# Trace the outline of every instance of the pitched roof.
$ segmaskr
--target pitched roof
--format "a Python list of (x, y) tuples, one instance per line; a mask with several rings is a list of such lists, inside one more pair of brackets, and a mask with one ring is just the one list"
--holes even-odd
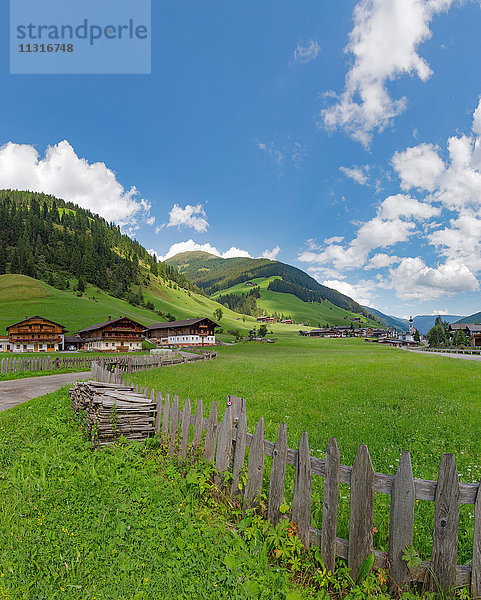
[(172, 328), (183, 327), (190, 325), (193, 325), (202, 321), (207, 320), (214, 324), (216, 327), (220, 326), (209, 318), (205, 317), (200, 318), (196, 318), (177, 321), (158, 323), (149, 326), (145, 328), (145, 331), (151, 330)]
[(43, 319), (43, 320), (58, 326), (62, 328), (65, 333), (67, 331), (66, 327), (58, 323), (44, 317), (38, 315), (34, 315), (36, 316), (29, 317), (11, 325), (7, 327), (6, 328), (7, 332), (11, 327), (13, 327), (37, 318), (39, 319)]
[(124, 319), (127, 319), (132, 322), (143, 327), (145, 327), (143, 325), (125, 316), (123, 316), (116, 319), (111, 319), (104, 322), (99, 323), (95, 324), (83, 329), (77, 331), (79, 332), (76, 333), (80, 333), (92, 331), (99, 329), (107, 325), (111, 324), (116, 323)]

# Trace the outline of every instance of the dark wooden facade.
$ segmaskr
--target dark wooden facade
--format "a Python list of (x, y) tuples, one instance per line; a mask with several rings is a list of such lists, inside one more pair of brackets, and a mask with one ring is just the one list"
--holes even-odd
[(12, 351), (17, 352), (29, 352), (46, 351), (51, 352), (63, 349), (64, 335), (68, 330), (62, 325), (37, 315), (23, 320), (7, 327), (7, 332)]
[(82, 341), (82, 349), (91, 351), (108, 352), (119, 352), (138, 351), (142, 349), (142, 345), (144, 325), (141, 324), (127, 317), (116, 318), (90, 326), (77, 332)]

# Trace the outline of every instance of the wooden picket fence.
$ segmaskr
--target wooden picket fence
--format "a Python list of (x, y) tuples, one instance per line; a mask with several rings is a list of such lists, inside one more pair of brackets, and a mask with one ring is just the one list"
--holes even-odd
[(43, 356), (35, 357), (30, 356), (26, 357), (9, 357), (0, 359), (0, 373), (3, 374), (13, 373), (21, 371), (35, 371), (52, 370), (69, 369), (88, 370), (94, 359), (89, 357), (59, 357)]
[[(405, 589), (411, 582), (424, 583), (433, 591), (447, 593), (457, 587), (470, 586), (473, 599), (481, 596), (481, 496), (478, 483), (459, 483), (454, 454), (442, 454), (437, 482), (413, 478), (409, 452), (402, 452), (395, 476), (375, 472), (367, 446), (362, 444), (358, 447), (353, 466), (341, 465), (339, 447), (335, 438), (329, 439), (324, 460), (310, 455), (308, 433), (302, 432), (298, 449), (289, 448), (287, 442), (287, 426), (283, 422), (279, 426), (276, 442), (264, 439), (264, 418), (259, 419), (253, 434), (248, 432), (245, 400), (229, 395), (223, 419), (219, 423), (217, 402), (213, 401), (208, 418), (204, 417), (202, 399), (197, 402), (196, 414), (192, 414), (191, 401), (187, 398), (181, 411), (179, 396), (170, 397), (128, 382), (124, 383), (156, 404), (153, 433), (161, 436), (170, 451), (185, 459), (195, 447), (201, 448), (206, 461), (213, 462), (221, 474), (231, 474), (229, 491), (233, 495), (239, 494), (239, 485), (248, 447), (247, 480), (243, 495), (243, 507), (255, 506), (263, 489), (265, 456), (273, 457), (268, 487), (268, 518), (275, 524), (285, 517), (280, 510), (286, 491), (286, 472), (288, 465), (295, 468), (292, 511), (288, 517), (296, 524), (298, 536), (305, 545), (319, 545), (326, 569), (334, 571), (336, 556), (346, 559), (353, 579), (357, 579), (362, 563), (374, 552), (374, 567), (388, 570), (394, 589)], [(430, 561), (424, 561), (420, 567), (409, 569), (402, 557), (405, 547), (413, 545), (415, 500), (434, 501), (432, 556)], [(459, 513), (460, 504), (474, 504), (474, 532), (472, 562), (466, 565), (457, 565)], [(374, 493), (391, 495), (388, 552), (376, 551), (373, 546)], [(339, 483), (350, 485), (349, 540), (337, 537)], [(322, 530), (311, 527), (313, 477), (323, 477)], [(112, 383), (122, 384), (122, 372), (112, 373), (104, 370), (104, 377)], [(92, 375), (102, 375), (97, 366)]]

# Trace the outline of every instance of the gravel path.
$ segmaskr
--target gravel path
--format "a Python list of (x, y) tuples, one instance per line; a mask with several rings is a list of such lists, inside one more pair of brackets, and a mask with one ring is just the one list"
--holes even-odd
[(65, 384), (89, 378), (91, 372), (82, 372), (80, 373), (72, 373), (34, 377), (0, 382), (0, 412), (31, 399), (56, 391)]
[(406, 351), (419, 354), (433, 356), (454, 358), (467, 360), (474, 361), (481, 361), (481, 355), (460, 354), (454, 353), (429, 352), (425, 352), (420, 350), (404, 349)]

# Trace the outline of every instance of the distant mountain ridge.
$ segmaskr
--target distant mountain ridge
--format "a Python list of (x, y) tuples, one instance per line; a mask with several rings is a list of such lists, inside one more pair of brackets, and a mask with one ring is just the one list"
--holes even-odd
[(368, 313), (375, 315), (383, 324), (389, 327), (395, 328), (396, 330), (407, 331), (409, 330), (409, 320), (385, 314), (378, 310), (371, 307), (364, 306)]
[(473, 323), (471, 324), (481, 323), (481, 312), (478, 312), (471, 315), (463, 317), (461, 317), (459, 321), (456, 321), (456, 323)]
[(442, 320), (450, 324), (457, 322), (460, 320), (465, 323), (466, 317), (462, 317), (458, 315), (416, 315), (413, 320), (414, 327), (423, 335), (427, 334), (429, 330), (433, 327), (438, 316), (441, 316)]
[(262, 258), (255, 259), (242, 257), (232, 258), (221, 258), (205, 252), (196, 251), (180, 253), (164, 261), (176, 269), (208, 294), (211, 295), (220, 290), (224, 290), (243, 282), (257, 278), (280, 277), (287, 285), (283, 292), (292, 293), (304, 300), (304, 296), (309, 296), (308, 292), (315, 292), (315, 297), (329, 301), (340, 308), (362, 315), (367, 315), (366, 310), (351, 298), (337, 291), (322, 285), (302, 270), (287, 264)]

